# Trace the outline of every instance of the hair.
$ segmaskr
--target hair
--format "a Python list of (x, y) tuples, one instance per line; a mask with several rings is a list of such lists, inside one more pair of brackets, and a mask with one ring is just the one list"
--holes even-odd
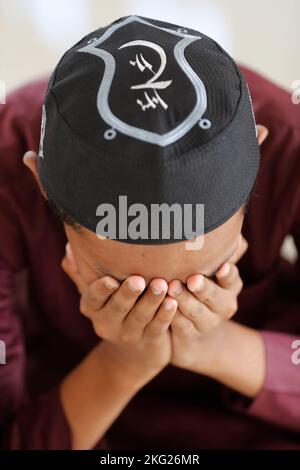
[(50, 209), (55, 216), (63, 223), (75, 229), (75, 230), (79, 230), (81, 226), (75, 219), (62, 209), (50, 198), (49, 198), (47, 194), (47, 203)]

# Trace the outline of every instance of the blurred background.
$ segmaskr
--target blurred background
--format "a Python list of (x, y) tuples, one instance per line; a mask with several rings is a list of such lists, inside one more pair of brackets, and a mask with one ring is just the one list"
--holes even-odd
[(87, 33), (122, 16), (134, 14), (165, 20), (196, 29), (213, 37), (237, 60), (252, 67), (286, 88), (291, 88), (292, 82), (300, 78), (300, 0), (252, 0), (248, 2), (239, 0), (54, 0), (0, 0), (0, 79), (5, 81), (8, 90), (20, 83), (49, 72), (53, 68), (64, 51)]
[[(164, 20), (199, 30), (217, 40), (238, 62), (251, 67), (284, 88), (291, 91), (293, 82), (300, 79), (300, 0), (252, 0), (248, 2), (239, 0), (76, 0), (0, 0), (0, 82), (5, 84), (7, 92), (20, 84), (49, 73), (55, 66), (64, 51), (86, 34), (123, 16), (133, 14)], [(296, 253), (291, 240), (287, 239), (283, 247), (283, 255), (294, 259)]]

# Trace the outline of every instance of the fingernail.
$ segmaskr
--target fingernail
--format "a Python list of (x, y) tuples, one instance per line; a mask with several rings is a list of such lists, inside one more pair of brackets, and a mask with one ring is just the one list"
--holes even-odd
[(141, 287), (136, 287), (138, 286), (133, 285), (131, 281), (129, 281), (128, 284), (128, 286), (131, 291), (136, 293), (137, 292), (142, 290)]
[(183, 291), (183, 290), (182, 286), (180, 282), (178, 282), (175, 287), (175, 288), (172, 289), (172, 293), (175, 295), (180, 295)]
[(202, 289), (202, 288), (204, 284), (204, 279), (202, 275), (198, 277), (197, 280), (191, 288), (188, 289), (192, 292), (195, 292)]
[(104, 283), (105, 287), (112, 290), (113, 289), (117, 288), (118, 287), (118, 283), (116, 281), (110, 280), (106, 280)]
[(150, 285), (152, 291), (154, 295), (161, 295), (163, 291), (163, 289), (159, 288), (156, 287), (151, 285), (151, 287)]
[(224, 277), (228, 275), (230, 270), (230, 265), (229, 263), (225, 263), (220, 269), (218, 273), (217, 274), (218, 277)]
[(171, 299), (166, 299), (164, 303), (164, 305), (165, 309), (169, 311), (175, 308), (175, 305), (173, 300)]

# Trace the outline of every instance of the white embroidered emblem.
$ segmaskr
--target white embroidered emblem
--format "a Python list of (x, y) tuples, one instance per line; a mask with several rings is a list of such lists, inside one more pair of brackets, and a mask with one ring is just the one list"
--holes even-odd
[(167, 62), (166, 54), (162, 47), (152, 42), (143, 40), (135, 40), (122, 45), (118, 48), (120, 49), (131, 46), (141, 46), (148, 47), (154, 50), (159, 54), (160, 60), (160, 65), (156, 73), (153, 69), (153, 65), (145, 59), (142, 53), (140, 53), (140, 57), (137, 53), (134, 60), (129, 61), (130, 65), (137, 66), (142, 73), (146, 70), (152, 71), (153, 76), (144, 83), (129, 87), (133, 90), (143, 90), (147, 89), (152, 90), (154, 96), (150, 97), (146, 90), (143, 97), (147, 99), (145, 104), (140, 98), (136, 100), (137, 104), (141, 107), (143, 111), (151, 108), (155, 109), (159, 103), (166, 111), (168, 107), (167, 103), (163, 100), (157, 91), (169, 87), (173, 80), (161, 81), (157, 81), (165, 69)]

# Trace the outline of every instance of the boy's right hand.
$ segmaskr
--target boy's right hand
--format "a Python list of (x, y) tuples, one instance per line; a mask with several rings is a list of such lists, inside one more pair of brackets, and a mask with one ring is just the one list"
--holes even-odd
[(168, 283), (162, 279), (153, 279), (146, 288), (145, 281), (141, 276), (133, 275), (129, 277), (120, 284), (117, 280), (108, 275), (98, 279), (90, 284), (86, 284), (80, 276), (70, 245), (66, 245), (66, 255), (62, 262), (62, 267), (76, 285), (81, 295), (80, 306), (80, 312), (91, 320), (96, 334), (104, 341), (101, 346), (105, 351), (110, 362), (124, 372), (125, 376), (142, 386), (156, 376), (171, 360), (171, 340), (169, 328), (177, 309), (177, 301), (167, 295)]

